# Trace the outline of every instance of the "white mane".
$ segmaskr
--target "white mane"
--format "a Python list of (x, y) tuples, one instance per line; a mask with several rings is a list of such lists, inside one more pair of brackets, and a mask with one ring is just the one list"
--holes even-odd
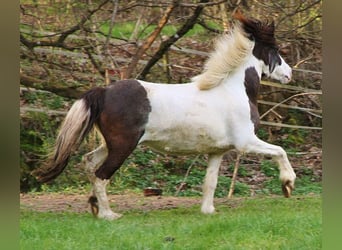
[(201, 74), (194, 77), (192, 79), (197, 85), (200, 90), (207, 90), (219, 85), (222, 81), (224, 79), (241, 65), (247, 57), (252, 51), (254, 44), (254, 42), (247, 38), (247, 36), (239, 24), (235, 24), (230, 33), (220, 36), (217, 40), (215, 44), (215, 50), (211, 54), (209, 58), (206, 62), (204, 66), (204, 70)]

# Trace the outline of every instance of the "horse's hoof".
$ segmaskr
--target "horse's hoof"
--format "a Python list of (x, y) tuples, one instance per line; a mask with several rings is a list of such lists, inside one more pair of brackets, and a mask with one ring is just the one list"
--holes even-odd
[(215, 209), (214, 206), (210, 206), (208, 207), (203, 207), (201, 208), (201, 212), (204, 214), (211, 214), (215, 213)]
[(102, 214), (98, 214), (98, 216), (96, 216), (100, 219), (103, 219), (111, 221), (114, 220), (121, 218), (124, 215), (112, 212), (110, 213)]
[(282, 184), (282, 191), (285, 197), (288, 198), (290, 197), (293, 189), (294, 189), (293, 185), (291, 185), (289, 181), (287, 182)]

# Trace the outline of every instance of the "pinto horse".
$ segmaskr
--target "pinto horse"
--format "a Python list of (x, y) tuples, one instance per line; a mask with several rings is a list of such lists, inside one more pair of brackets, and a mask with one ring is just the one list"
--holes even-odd
[(138, 80), (121, 80), (105, 87), (95, 87), (87, 92), (73, 104), (60, 128), (53, 157), (47, 167), (36, 170), (37, 179), (42, 182), (47, 182), (57, 177), (64, 169), (72, 152), (76, 150), (89, 131), (95, 126), (103, 137), (103, 144), (92, 152), (86, 154), (83, 159), (87, 174), (93, 185), (92, 195), (89, 200), (93, 212), (97, 217), (112, 220), (118, 218), (122, 215), (113, 212), (110, 208), (105, 188), (111, 177), (120, 167), (138, 144), (145, 144), (155, 150), (169, 154), (208, 154), (208, 166), (203, 187), (203, 196), (201, 211), (206, 214), (212, 214), (215, 210), (213, 202), (220, 164), (224, 154), (233, 147), (241, 152), (269, 155), (279, 164), (280, 179), (285, 197), (290, 197), (296, 176), (283, 148), (262, 141), (254, 134), (259, 121), (259, 115), (257, 107), (257, 97), (261, 76), (265, 75), (283, 83), (288, 83), (291, 79), (292, 70), (279, 54), (274, 35), (274, 22), (269, 23), (246, 17), (239, 13), (235, 13), (236, 21), (231, 31), (217, 39), (215, 49), (206, 62), (203, 72), (185, 84), (166, 84), (154, 83)]

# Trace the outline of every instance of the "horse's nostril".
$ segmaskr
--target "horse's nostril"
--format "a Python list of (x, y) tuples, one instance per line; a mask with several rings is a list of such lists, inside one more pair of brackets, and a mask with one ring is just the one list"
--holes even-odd
[(283, 83), (289, 83), (291, 80), (291, 76), (287, 75), (284, 75), (282, 80), (280, 81)]

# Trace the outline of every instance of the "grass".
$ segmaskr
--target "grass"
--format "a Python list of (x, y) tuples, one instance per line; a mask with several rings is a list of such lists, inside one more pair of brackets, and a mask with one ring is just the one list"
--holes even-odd
[[(124, 22), (122, 23), (116, 23), (112, 30), (112, 36), (118, 38), (129, 39), (133, 32), (135, 28), (136, 22)], [(153, 32), (157, 25), (152, 25), (146, 26), (141, 24), (139, 27), (138, 37), (141, 39), (145, 39), (149, 34)], [(193, 29), (189, 30), (185, 37), (190, 37), (196, 35), (203, 35), (207, 34), (207, 30), (201, 26), (195, 23)], [(171, 36), (174, 35), (179, 27), (171, 24), (167, 24), (162, 28), (161, 35)], [(101, 31), (108, 35), (110, 25), (106, 22), (101, 25)], [(210, 27), (219, 28), (219, 25), (213, 22), (209, 22)]]
[(209, 216), (200, 214), (198, 205), (191, 208), (180, 208), (169, 210), (161, 210), (148, 212), (138, 211), (127, 211), (122, 218), (116, 221), (107, 221), (94, 219), (90, 214), (58, 213), (48, 213), (28, 211), (21, 208), (20, 229), (20, 249), (30, 250), (51, 249), (181, 249), (294, 249), (321, 249), (322, 245), (321, 237), (322, 233), (321, 196), (316, 195), (312, 196), (303, 196), (287, 199), (276, 197), (245, 199), (241, 198), (234, 200), (233, 205), (222, 204), (217, 207), (218, 213)]

